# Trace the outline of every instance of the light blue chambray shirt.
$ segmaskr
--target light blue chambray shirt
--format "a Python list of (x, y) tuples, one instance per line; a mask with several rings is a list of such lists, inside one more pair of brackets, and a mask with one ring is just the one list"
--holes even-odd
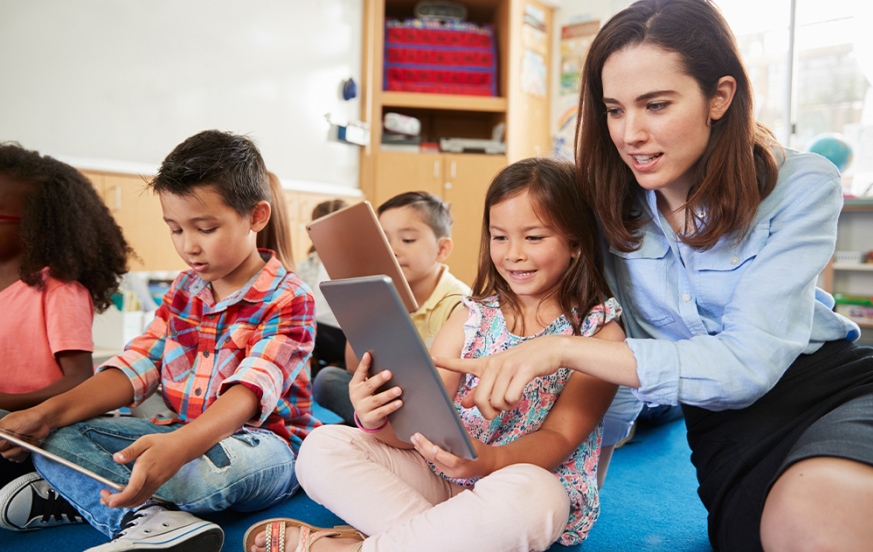
[(855, 323), (833, 312), (833, 296), (816, 287), (817, 277), (832, 256), (836, 241), (837, 221), (842, 205), (840, 175), (832, 164), (818, 155), (787, 150), (775, 189), (761, 204), (747, 235), (739, 243), (724, 238), (708, 251), (697, 251), (679, 242), (668, 223), (657, 210), (655, 192), (640, 193), (638, 207), (654, 218), (643, 228), (642, 246), (629, 254), (610, 249), (605, 265), (609, 284), (624, 310), (628, 344), (635, 356), (641, 387), (633, 392), (648, 405), (685, 403), (715, 411), (747, 407), (771, 389), (799, 354), (816, 352), (824, 342), (843, 339), (857, 340), (861, 331)]

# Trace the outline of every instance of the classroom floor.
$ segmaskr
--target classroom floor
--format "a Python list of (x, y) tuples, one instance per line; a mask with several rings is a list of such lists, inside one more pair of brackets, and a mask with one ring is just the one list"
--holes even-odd
[[(712, 552), (706, 533), (706, 512), (696, 495), (696, 479), (690, 461), (683, 420), (677, 420), (657, 427), (638, 429), (633, 439), (615, 452), (601, 496), (601, 516), (584, 544), (570, 547), (553, 545), (548, 552)], [(225, 530), (225, 543), (221, 551), (242, 552), (242, 536), (251, 524), (269, 517), (291, 517), (321, 526), (330, 526), (342, 523), (340, 519), (308, 498), (303, 492), (283, 504), (261, 512), (246, 514), (226, 512), (205, 516), (219, 524)], [(14, 533), (0, 530), (0, 549), (4, 552), (55, 552), (78, 551), (106, 542), (105, 537), (86, 524), (26, 533)]]

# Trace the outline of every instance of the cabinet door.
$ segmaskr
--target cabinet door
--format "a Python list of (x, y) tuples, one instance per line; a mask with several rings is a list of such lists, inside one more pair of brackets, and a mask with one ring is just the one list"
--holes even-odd
[(493, 178), (507, 163), (506, 157), (501, 155), (443, 154), (445, 178), (442, 196), (451, 207), (454, 222), (452, 232), (454, 248), (447, 262), (452, 273), (464, 282), (472, 286), (477, 270), (483, 219), (485, 194)]
[(181, 270), (187, 268), (186, 264), (179, 258), (171, 242), (169, 229), (164, 222), (159, 198), (151, 192), (145, 189), (146, 183), (142, 176), (90, 171), (82, 171), (92, 182), (122, 230), (126, 240), (137, 255), (129, 259), (129, 266), (132, 271), (152, 271)]
[(373, 196), (370, 200), (375, 210), (383, 202), (403, 192), (416, 191), (424, 191), (442, 197), (443, 171), (443, 156), (439, 154), (422, 154), (402, 152), (379, 152), (376, 157), (376, 176)]

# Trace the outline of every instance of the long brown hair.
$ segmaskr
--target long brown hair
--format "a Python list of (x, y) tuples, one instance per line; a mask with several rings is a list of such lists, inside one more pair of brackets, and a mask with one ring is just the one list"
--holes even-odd
[[(774, 188), (778, 174), (778, 165), (773, 149), (782, 151), (772, 133), (754, 119), (751, 86), (732, 32), (717, 7), (707, 0), (639, 0), (610, 19), (599, 32), (592, 43), (584, 65), (575, 145), (578, 179), (585, 198), (597, 214), (610, 246), (625, 252), (637, 249), (641, 240), (640, 229), (648, 220), (633, 205), (641, 189), (610, 139), (603, 99), (602, 68), (613, 53), (631, 46), (649, 44), (679, 54), (686, 73), (696, 80), (706, 99), (714, 96), (719, 78), (733, 76), (738, 84), (732, 103), (722, 119), (712, 121), (709, 142), (696, 168), (695, 183), (689, 191), (685, 206), (689, 231), (679, 238), (691, 247), (705, 249), (713, 247), (722, 236), (732, 234), (739, 240), (748, 230), (760, 203)], [(705, 224), (700, 226), (691, 214), (703, 207), (707, 213)]]
[(290, 226), (284, 190), (279, 179), (274, 173), (267, 171), (267, 178), (269, 182), (271, 199), (271, 216), (266, 226), (257, 234), (257, 247), (273, 250), (277, 258), (287, 270), (293, 270), (294, 266), (292, 245), (290, 231)]
[(577, 253), (553, 292), (564, 315), (571, 324), (576, 335), (580, 333), (580, 320), (596, 305), (604, 303), (611, 295), (602, 270), (603, 258), (594, 214), (582, 198), (576, 183), (575, 169), (572, 162), (557, 158), (538, 157), (521, 160), (506, 167), (493, 180), (486, 194), (481, 237), (478, 272), (472, 288), (472, 297), (482, 299), (497, 294), (502, 307), (515, 314), (521, 314), (516, 298), (510, 287), (497, 271), (490, 257), (490, 208), (497, 204), (526, 191), (539, 218), (567, 240)]

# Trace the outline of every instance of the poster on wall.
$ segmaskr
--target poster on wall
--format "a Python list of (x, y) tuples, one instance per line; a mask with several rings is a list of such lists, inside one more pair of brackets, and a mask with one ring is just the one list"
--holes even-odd
[(530, 95), (543, 98), (546, 94), (546, 89), (547, 69), (544, 58), (541, 54), (531, 50), (525, 50), (521, 70), (521, 85), (522, 91)]
[(560, 68), (558, 98), (559, 114), (557, 122), (553, 148), (555, 155), (573, 160), (575, 155), (573, 149), (577, 117), (581, 73), (585, 58), (595, 35), (600, 27), (600, 22), (596, 20), (587, 20), (566, 25), (561, 29), (560, 52)]
[(522, 30), (522, 41), (525, 47), (536, 51), (543, 54), (547, 53), (548, 42), (547, 33), (546, 15), (544, 11), (532, 5), (527, 4), (524, 11)]

